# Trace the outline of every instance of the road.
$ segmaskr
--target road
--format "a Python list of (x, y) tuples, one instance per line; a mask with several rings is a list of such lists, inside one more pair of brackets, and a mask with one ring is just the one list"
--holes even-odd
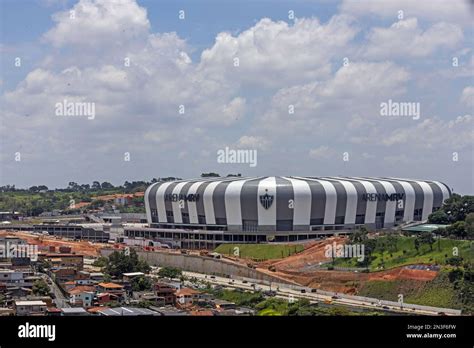
[(67, 308), (71, 307), (69, 303), (68, 304), (68, 299), (64, 296), (59, 287), (49, 275), (42, 273), (41, 275), (48, 284), (50, 287), (51, 292), (55, 295), (54, 302), (56, 304), (57, 308)]
[[(220, 285), (226, 287), (255, 291), (259, 290), (264, 291), (276, 291), (276, 297), (288, 299), (288, 300), (307, 299), (314, 303), (323, 303), (335, 305), (342, 305), (360, 308), (376, 310), (382, 310), (397, 313), (424, 315), (439, 315), (440, 309), (435, 311), (415, 308), (409, 308), (397, 305), (383, 305), (375, 298), (365, 301), (345, 295), (345, 297), (335, 297), (319, 293), (314, 289), (302, 287), (298, 290), (279, 284), (278, 287), (272, 284), (266, 285), (255, 279), (247, 282), (240, 280), (208, 275), (194, 272), (183, 271), (183, 274), (188, 277), (193, 277), (210, 283), (216, 285)], [(304, 294), (300, 289), (305, 289)]]

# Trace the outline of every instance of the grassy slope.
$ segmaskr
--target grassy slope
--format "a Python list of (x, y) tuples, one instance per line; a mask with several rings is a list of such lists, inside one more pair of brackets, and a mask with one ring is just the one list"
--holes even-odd
[(223, 244), (215, 249), (216, 252), (233, 256), (234, 254), (234, 248), (238, 246), (240, 253), (240, 257), (257, 259), (261, 260), (274, 259), (285, 257), (301, 251), (305, 248), (301, 245), (265, 244)]
[(429, 282), (425, 282), (413, 280), (378, 281), (370, 281), (363, 283), (357, 295), (377, 298), (387, 300), (398, 301), (398, 294), (404, 294), (404, 302), (408, 303), (439, 307), (461, 309), (462, 305), (459, 300), (459, 292), (449, 280), (447, 275), (447, 271), (442, 271), (436, 278)]
[[(433, 245), (433, 249), (431, 252), (429, 245), (422, 245), (418, 253), (414, 246), (414, 237), (399, 237), (397, 243), (397, 251), (389, 252), (385, 252), (383, 256), (385, 263), (385, 268), (388, 269), (410, 264), (423, 263), (430, 263), (445, 264), (445, 255), (452, 256), (454, 246), (459, 248), (459, 255), (466, 259), (474, 259), (474, 256), (469, 241), (465, 241), (445, 239), (440, 239), (440, 246), (441, 250), (438, 250), (438, 241)], [(341, 259), (336, 259), (335, 265), (342, 267), (357, 267), (357, 263), (355, 258), (351, 259)], [(379, 251), (373, 254), (375, 258), (371, 261), (370, 270), (374, 272), (380, 264), (382, 259), (382, 255)], [(403, 250), (406, 251), (404, 255)]]

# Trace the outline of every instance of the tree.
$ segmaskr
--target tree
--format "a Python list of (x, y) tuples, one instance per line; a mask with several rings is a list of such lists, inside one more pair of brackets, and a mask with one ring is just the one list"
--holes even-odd
[(351, 244), (359, 243), (363, 243), (367, 238), (368, 231), (365, 226), (361, 226), (359, 230), (357, 230), (349, 236), (349, 240)]
[(100, 190), (101, 189), (101, 185), (100, 182), (97, 181), (93, 181), (92, 185), (92, 189), (96, 190)]
[(95, 267), (98, 267), (103, 268), (107, 266), (108, 262), (108, 258), (104, 256), (100, 256), (97, 260), (94, 261), (92, 265)]
[(443, 210), (440, 209), (429, 215), (428, 220), (429, 223), (434, 224), (449, 224), (449, 217), (447, 213)]
[(459, 267), (462, 264), (463, 258), (458, 256), (454, 256), (445, 260), (446, 264)]
[(420, 243), (420, 241), (418, 237), (414, 239), (414, 246), (417, 252), (417, 254), (419, 253)]
[(141, 291), (152, 290), (153, 288), (153, 283), (150, 278), (144, 276), (140, 276), (132, 279), (131, 282), (132, 290), (135, 291)]
[(205, 178), (206, 177), (219, 177), (221, 176), (217, 173), (211, 172), (207, 173), (203, 173), (202, 172), (201, 177)]
[(105, 190), (106, 189), (113, 189), (114, 187), (111, 183), (107, 182), (103, 182), (101, 185), (101, 188)]
[(69, 182), (67, 189), (70, 190), (74, 191), (78, 191), (79, 187), (79, 185), (77, 183), (73, 182)]
[(474, 212), (474, 196), (464, 195), (466, 196), (461, 196), (458, 194), (452, 194), (452, 196), (445, 201), (443, 205), (442, 209), (448, 216), (449, 222), (464, 221), (467, 215)]
[(113, 277), (120, 277), (124, 273), (134, 272), (138, 272), (149, 273), (151, 267), (143, 260), (139, 260), (138, 256), (135, 250), (131, 248), (129, 255), (125, 255), (125, 250), (121, 251), (122, 252), (115, 251), (109, 256), (107, 264), (104, 271)]
[(474, 213), (470, 213), (466, 216), (465, 223), (465, 229), (466, 235), (468, 239), (473, 239), (474, 237)]
[(448, 235), (453, 235), (458, 238), (466, 238), (467, 236), (467, 227), (466, 222), (462, 221), (458, 221), (446, 227), (446, 232), (447, 230)]
[(33, 285), (32, 290), (33, 294), (37, 296), (46, 296), (49, 294), (50, 290), (49, 286), (48, 285), (45, 281), (41, 279), (42, 280), (37, 280)]
[(433, 249), (433, 245), (435, 242), (435, 240), (432, 233), (430, 232), (422, 232), (424, 233), (420, 233), (418, 237), (420, 240), (420, 244), (428, 244), (430, 247), (430, 251), (434, 250)]
[(158, 274), (160, 277), (173, 279), (181, 277), (182, 273), (182, 272), (180, 269), (171, 267), (163, 267), (159, 270)]

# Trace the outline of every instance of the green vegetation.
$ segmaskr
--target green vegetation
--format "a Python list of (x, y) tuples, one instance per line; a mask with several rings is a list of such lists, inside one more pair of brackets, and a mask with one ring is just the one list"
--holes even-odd
[(373, 297), (385, 300), (398, 301), (398, 294), (403, 294), (405, 303), (431, 306), (445, 308), (462, 309), (464, 314), (470, 314), (474, 313), (474, 290), (473, 285), (472, 272), (460, 269), (452, 270), (445, 269), (441, 271), (436, 278), (431, 281), (425, 282), (414, 280), (395, 280), (389, 281), (379, 280), (369, 281), (362, 284), (357, 294), (361, 296)]
[[(67, 188), (50, 190), (45, 185), (33, 186), (27, 189), (19, 189), (12, 185), (0, 186), (0, 211), (18, 211), (24, 216), (37, 216), (44, 212), (49, 212), (53, 210), (66, 210), (68, 214), (77, 213), (79, 210), (73, 208), (73, 205), (82, 202), (92, 202), (86, 209), (96, 209), (106, 203), (102, 201), (93, 201), (94, 197), (105, 195), (114, 194), (141, 192), (145, 190), (147, 186), (159, 180), (154, 178), (151, 182), (142, 181), (126, 182), (121, 186), (115, 186), (107, 182), (101, 183), (95, 180), (92, 185), (86, 184), (78, 184), (74, 182), (70, 182)], [(143, 212), (143, 199), (139, 198), (140, 207), (129, 206), (119, 207), (126, 212)]]
[(214, 297), (228, 301), (233, 302), (238, 306), (250, 307), (258, 311), (258, 316), (308, 316), (331, 315), (378, 315), (381, 313), (376, 311), (364, 312), (354, 312), (347, 308), (339, 306), (321, 307), (316, 304), (312, 304), (306, 299), (297, 300), (292, 303), (283, 299), (273, 297), (267, 298), (260, 292), (252, 292), (240, 290), (230, 290), (226, 289), (220, 290), (215, 290), (208, 288), (207, 292), (211, 293)]
[(265, 299), (261, 292), (251, 292), (239, 290), (229, 290), (226, 289), (222, 290), (209, 290), (208, 292), (212, 293), (215, 297), (224, 300), (232, 302), (239, 306), (253, 307)]
[(215, 252), (232, 256), (238, 256), (242, 258), (249, 258), (257, 260), (263, 260), (284, 258), (304, 250), (304, 246), (300, 244), (289, 245), (287, 244), (222, 244), (214, 250)]
[(134, 249), (129, 249), (129, 255), (126, 254), (126, 250), (119, 251), (115, 251), (108, 257), (104, 268), (103, 269), (104, 272), (112, 277), (121, 277), (123, 273), (135, 272), (139, 272), (148, 273), (151, 269), (147, 262), (143, 260), (139, 260), (137, 253)]
[(41, 279), (34, 282), (32, 289), (33, 294), (37, 296), (45, 296), (49, 295), (50, 290), (49, 286), (45, 281)]
[(368, 239), (364, 241), (365, 252), (366, 256), (364, 261), (358, 263), (357, 258), (335, 258), (334, 265), (340, 267), (367, 267), (372, 271), (383, 269), (388, 269), (406, 265), (419, 263), (444, 265), (448, 263), (453, 256), (454, 247), (458, 248), (458, 255), (464, 259), (472, 262), (474, 259), (474, 251), (470, 241), (426, 238), (424, 234), (419, 237), (386, 236), (375, 239)]
[(147, 277), (143, 276), (139, 276), (141, 277), (136, 277), (131, 280), (131, 286), (133, 291), (149, 291), (153, 290), (153, 283), (151, 279)]
[(163, 278), (176, 279), (181, 278), (182, 276), (182, 272), (180, 269), (171, 267), (163, 267), (158, 271), (158, 275)]
[(429, 223), (438, 224), (452, 224), (444, 228), (437, 230), (436, 233), (443, 236), (448, 236), (451, 238), (474, 239), (474, 196), (461, 196), (457, 194), (453, 194), (450, 198), (445, 201), (441, 209), (429, 215), (428, 220)]

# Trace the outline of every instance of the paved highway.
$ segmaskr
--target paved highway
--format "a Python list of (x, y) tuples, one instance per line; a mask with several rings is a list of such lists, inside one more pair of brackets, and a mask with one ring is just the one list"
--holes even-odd
[[(383, 310), (391, 312), (408, 314), (429, 315), (438, 315), (444, 309), (435, 310), (431, 310), (415, 308), (409, 308), (398, 305), (382, 305), (379, 300), (374, 298), (365, 301), (345, 295), (344, 297), (332, 296), (315, 292), (309, 288), (303, 287), (296, 289), (279, 284), (277, 286), (274, 284), (266, 285), (255, 279), (247, 281), (203, 274), (194, 272), (183, 271), (184, 275), (205, 281), (215, 285), (220, 285), (224, 287), (237, 288), (245, 290), (258, 291), (256, 290), (267, 291), (276, 291), (276, 297), (283, 298), (290, 300), (295, 299), (307, 299), (314, 303), (318, 302), (322, 302), (327, 304), (342, 305), (361, 308), (377, 310)], [(305, 290), (304, 294), (301, 289)]]

